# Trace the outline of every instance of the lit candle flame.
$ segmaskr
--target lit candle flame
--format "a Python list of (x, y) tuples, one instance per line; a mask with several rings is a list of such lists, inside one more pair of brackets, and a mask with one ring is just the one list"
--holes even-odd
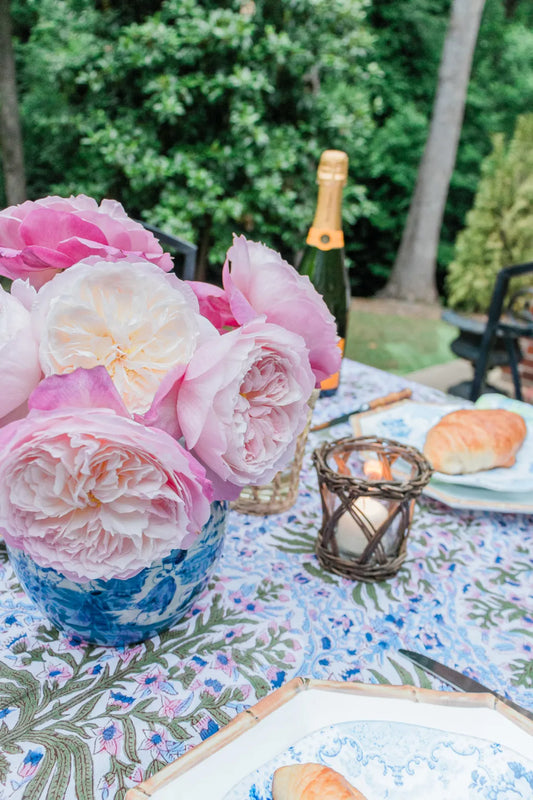
[(366, 477), (370, 480), (375, 481), (382, 480), (384, 476), (384, 469), (383, 465), (381, 461), (377, 459), (369, 459), (364, 463), (363, 470)]

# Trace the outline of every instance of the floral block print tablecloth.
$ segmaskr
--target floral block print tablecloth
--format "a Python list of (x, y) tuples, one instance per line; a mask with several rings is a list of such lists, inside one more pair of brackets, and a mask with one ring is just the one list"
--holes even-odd
[[(449, 690), (408, 663), (397, 653), (400, 647), (423, 651), (501, 691), (525, 707), (533, 710), (533, 516), (453, 509), (424, 496), (418, 501), (408, 544), (408, 559), (396, 577), (382, 584), (362, 584), (338, 577), (321, 570), (312, 549), (322, 513), (310, 452), (326, 437), (335, 439), (352, 433), (348, 423), (309, 436), (297, 504), (286, 514), (256, 517), (230, 512), (223, 553), (217, 572), (187, 618), (166, 634), (124, 649), (88, 646), (53, 629), (29, 601), (15, 579), (5, 554), (0, 562), (0, 797), (30, 800), (48, 796), (56, 800), (121, 800), (129, 788), (150, 776), (225, 725), (236, 714), (294, 676), (373, 683), (410, 684)], [(345, 360), (339, 396), (318, 401), (313, 421), (317, 423), (348, 411), (372, 398), (409, 386), (405, 379)], [(412, 384), (414, 400), (442, 401), (443, 394)]]

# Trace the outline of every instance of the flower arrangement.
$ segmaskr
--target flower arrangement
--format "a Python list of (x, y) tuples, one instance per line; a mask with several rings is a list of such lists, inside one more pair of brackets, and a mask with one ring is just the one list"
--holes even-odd
[(0, 274), (12, 280), (9, 290), (0, 290), (0, 360), (3, 386), (0, 395), (0, 530), (9, 545), (29, 555), (41, 567), (50, 567), (79, 582), (103, 578), (128, 578), (176, 548), (188, 550), (209, 518), (212, 500), (235, 500), (244, 486), (267, 482), (292, 459), (298, 435), (305, 426), (309, 396), (320, 381), (340, 367), (335, 321), (311, 283), (269, 247), (235, 236), (223, 268), (223, 286), (181, 281), (172, 271), (172, 260), (151, 233), (129, 218), (120, 204), (108, 199), (100, 203), (81, 195), (68, 198), (48, 197), (0, 211)]

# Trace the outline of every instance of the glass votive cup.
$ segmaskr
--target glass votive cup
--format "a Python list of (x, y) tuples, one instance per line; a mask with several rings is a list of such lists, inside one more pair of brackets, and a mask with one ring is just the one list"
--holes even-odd
[(407, 539), (414, 510), (415, 501), (431, 478), (433, 468), (419, 450), (391, 439), (364, 436), (355, 438), (349, 437), (332, 442), (326, 442), (314, 451), (312, 458), (317, 472), (323, 514), (315, 548), (319, 562), (327, 570), (355, 580), (373, 582), (387, 579), (396, 574), (406, 558)]

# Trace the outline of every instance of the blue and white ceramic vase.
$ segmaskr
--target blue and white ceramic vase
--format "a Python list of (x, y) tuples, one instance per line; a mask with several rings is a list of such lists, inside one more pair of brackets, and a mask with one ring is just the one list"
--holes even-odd
[(187, 550), (177, 549), (129, 579), (100, 579), (78, 584), (52, 568), (41, 567), (23, 551), (8, 546), (10, 562), (20, 582), (30, 598), (57, 628), (78, 636), (84, 641), (97, 644), (119, 646), (141, 641), (166, 630), (178, 622), (192, 606), (196, 597), (205, 587), (221, 552), (225, 530), (228, 506), (227, 502), (217, 501), (211, 505), (211, 516), (193, 546)]

